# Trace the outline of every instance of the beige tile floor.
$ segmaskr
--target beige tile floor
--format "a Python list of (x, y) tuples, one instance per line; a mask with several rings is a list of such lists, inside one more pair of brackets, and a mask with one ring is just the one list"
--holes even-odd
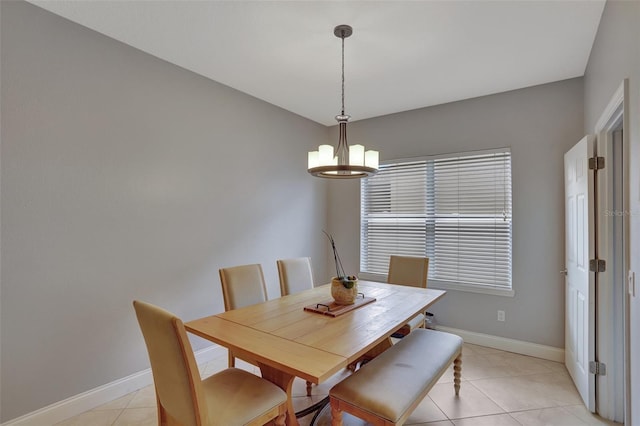
[[(443, 376), (407, 421), (406, 425), (425, 426), (524, 426), (547, 425), (551, 426), (606, 425), (616, 425), (589, 413), (585, 408), (563, 364), (465, 343), (463, 351), (462, 382), (460, 397), (454, 397), (452, 369)], [(149, 386), (57, 424), (59, 426), (102, 426), (157, 425), (154, 388)], [(298, 410), (322, 399), (334, 383), (345, 377), (346, 372), (334, 377), (329, 381), (313, 388), (313, 396), (306, 397), (304, 381), (297, 379), (294, 383), (294, 407)], [(201, 375), (206, 377), (226, 367), (227, 359), (225, 354), (200, 367)], [(315, 423), (319, 426), (330, 425), (328, 410), (324, 410)], [(345, 426), (358, 426), (366, 424), (356, 418), (345, 416)], [(258, 374), (258, 370), (250, 364), (238, 361), (238, 367)], [(312, 416), (300, 419), (301, 426), (309, 426)]]

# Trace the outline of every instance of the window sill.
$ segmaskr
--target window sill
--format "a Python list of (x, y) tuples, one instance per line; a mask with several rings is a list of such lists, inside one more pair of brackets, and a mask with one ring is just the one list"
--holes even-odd
[(460, 291), (465, 292), (507, 297), (514, 297), (515, 293), (513, 289), (508, 289), (500, 288), (475, 286), (449, 282), (445, 282), (436, 280), (428, 280), (428, 287), (436, 289)]
[[(433, 279), (429, 279), (427, 284), (428, 288), (457, 291), (506, 297), (514, 297), (516, 292), (512, 289), (509, 289), (468, 285), (441, 281)], [(382, 282), (386, 282), (386, 275), (365, 273), (360, 272), (359, 277), (362, 279)]]

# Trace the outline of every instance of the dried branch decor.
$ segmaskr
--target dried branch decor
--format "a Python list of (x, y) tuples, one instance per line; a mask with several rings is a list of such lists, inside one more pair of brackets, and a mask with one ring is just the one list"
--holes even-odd
[(357, 281), (357, 276), (353, 275), (347, 276), (345, 272), (340, 258), (336, 247), (334, 239), (332, 235), (323, 230), (323, 232), (327, 237), (330, 241), (333, 252), (335, 265), (336, 269), (336, 279), (341, 280), (342, 284), (346, 289), (350, 289), (354, 286)]

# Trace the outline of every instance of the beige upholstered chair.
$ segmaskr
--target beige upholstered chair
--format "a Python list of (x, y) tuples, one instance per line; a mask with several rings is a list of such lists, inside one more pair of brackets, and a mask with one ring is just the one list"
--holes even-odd
[[(425, 257), (415, 257), (392, 255), (390, 259), (389, 269), (387, 282), (391, 284), (397, 284), (418, 287), (426, 288), (428, 274), (429, 258)], [(425, 314), (420, 314), (410, 320), (398, 333), (405, 334), (416, 328), (424, 328), (425, 322)]]
[(277, 260), (277, 265), (279, 276), (281, 294), (284, 295), (294, 294), (314, 287), (313, 278), (311, 267), (310, 258), (306, 257), (298, 258)]
[[(293, 294), (312, 288), (314, 286), (310, 260), (309, 256), (301, 258), (283, 259), (277, 261), (281, 293), (282, 296)], [(306, 380), (306, 388), (307, 396), (311, 396), (312, 388), (312, 383)]]
[(222, 286), (225, 309), (227, 311), (263, 302), (267, 300), (266, 287), (262, 268), (260, 264), (251, 264), (219, 269), (219, 273)]
[(134, 300), (133, 304), (148, 351), (157, 397), (158, 425), (206, 426), (213, 425), (227, 426), (233, 424), (261, 425), (274, 420), (276, 425), (285, 425), (287, 397), (285, 392), (273, 383), (245, 371), (233, 368), (227, 369), (213, 375), (205, 380), (201, 380), (195, 358), (182, 321), (171, 313), (147, 303)]
[[(260, 264), (252, 264), (219, 269), (219, 273), (222, 287), (225, 311), (236, 309), (263, 302), (267, 300), (266, 287), (262, 268)], [(229, 367), (235, 367), (235, 357), (230, 349), (229, 352)], [(253, 363), (251, 359), (246, 361)]]

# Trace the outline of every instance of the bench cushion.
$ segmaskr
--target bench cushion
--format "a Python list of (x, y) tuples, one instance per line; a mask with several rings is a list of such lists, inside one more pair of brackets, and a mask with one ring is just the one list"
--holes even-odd
[(416, 329), (389, 349), (365, 365), (355, 373), (332, 388), (329, 395), (395, 423), (410, 408), (417, 398), (423, 398), (461, 351), (463, 341), (459, 336), (434, 330)]

